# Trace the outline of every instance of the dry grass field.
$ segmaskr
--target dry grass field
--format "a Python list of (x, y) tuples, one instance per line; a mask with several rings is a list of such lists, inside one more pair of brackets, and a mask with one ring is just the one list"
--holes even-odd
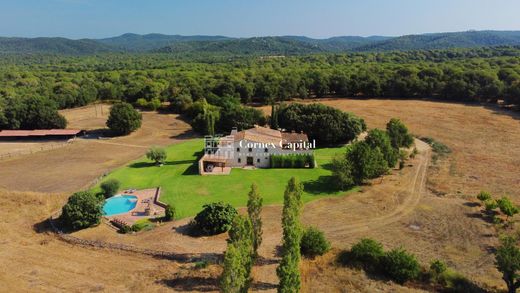
[[(168, 145), (189, 136), (191, 127), (176, 115), (170, 114), (160, 114), (153, 112), (143, 112), (143, 124), (140, 129), (128, 136), (106, 140), (94, 139), (77, 139), (67, 147), (44, 151), (0, 161), (0, 187), (8, 190), (46, 192), (71, 192), (88, 186), (97, 178), (111, 170), (143, 155), (151, 145)], [(77, 122), (95, 129), (104, 128), (104, 123), (94, 116), (93, 106), (72, 110), (68, 110), (64, 114), (73, 127)], [(88, 115), (92, 115), (93, 123), (87, 120)]]
[[(372, 100), (339, 99), (320, 102), (363, 116), (369, 127), (383, 127), (392, 116), (402, 119), (416, 135), (432, 137), (450, 147), (453, 153), (427, 168), (424, 189), (409, 189), (423, 166), (421, 156), (410, 162), (410, 166), (362, 188), (361, 192), (344, 197), (314, 201), (304, 206), (303, 224), (316, 226), (323, 230), (336, 249), (348, 248), (363, 236), (381, 240), (386, 249), (402, 246), (416, 254), (424, 266), (433, 258), (442, 259), (476, 283), (491, 287), (504, 288), (489, 249), (497, 243), (494, 227), (479, 217), (479, 207), (472, 205), (469, 198), (484, 188), (497, 195), (507, 194), (520, 205), (520, 117), (513, 113), (481, 106), (424, 101)], [(0, 204), (2, 239), (0, 243), (0, 254), (8, 263), (0, 269), (0, 282), (9, 288), (30, 291), (56, 291), (70, 289), (74, 291), (160, 291), (170, 289), (181, 291), (214, 291), (219, 268), (214, 266), (201, 270), (190, 269), (194, 264), (184, 264), (127, 253), (82, 248), (63, 243), (51, 235), (36, 232), (33, 227), (63, 203), (66, 196), (3, 192)], [(189, 128), (174, 115), (145, 113), (143, 128), (131, 136), (105, 141), (80, 141), (62, 151), (43, 152), (0, 163), (0, 185), (10, 190), (27, 190), (60, 193), (79, 189), (105, 172), (143, 154), (149, 145), (172, 143)], [(225, 236), (194, 238), (184, 235), (181, 230), (188, 220), (163, 225), (154, 230), (133, 235), (120, 235), (102, 225), (96, 228), (78, 232), (75, 236), (112, 242), (120, 242), (184, 253), (221, 253), (225, 248)], [(302, 265), (303, 292), (416, 292), (388, 282), (375, 280), (361, 272), (332, 265), (333, 258), (331, 254), (313, 261), (305, 260)], [(277, 258), (274, 253), (281, 237), (280, 219), (281, 209), (278, 205), (264, 208), (264, 244), (260, 252), (264, 259), (253, 271), (255, 290), (272, 290), (277, 281), (274, 272)]]

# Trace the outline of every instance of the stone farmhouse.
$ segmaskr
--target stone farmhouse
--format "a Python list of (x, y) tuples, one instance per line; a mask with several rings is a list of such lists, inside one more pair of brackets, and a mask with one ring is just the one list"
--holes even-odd
[(241, 131), (233, 129), (230, 135), (222, 137), (205, 137), (205, 144), (204, 155), (199, 161), (199, 174), (204, 175), (224, 175), (229, 174), (232, 168), (270, 168), (270, 156), (275, 155), (304, 154), (312, 154), (312, 149), (316, 147), (314, 142), (309, 142), (308, 136), (304, 133), (286, 132), (281, 131), (259, 126), (253, 128)]

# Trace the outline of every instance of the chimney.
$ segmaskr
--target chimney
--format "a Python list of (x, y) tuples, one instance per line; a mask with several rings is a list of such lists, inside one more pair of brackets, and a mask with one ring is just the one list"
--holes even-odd
[(235, 135), (237, 132), (237, 127), (232, 127), (231, 135)]

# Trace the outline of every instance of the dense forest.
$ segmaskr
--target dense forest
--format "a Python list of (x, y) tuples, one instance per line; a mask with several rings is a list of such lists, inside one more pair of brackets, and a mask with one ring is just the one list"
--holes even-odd
[(458, 48), (470, 48), (495, 46), (520, 46), (520, 31), (466, 31), (460, 32), (408, 35), (396, 37), (378, 36), (363, 37), (357, 36), (341, 36), (324, 39), (315, 39), (302, 36), (274, 36), (243, 38), (234, 38), (222, 36), (206, 36), (202, 35), (188, 36), (156, 34), (139, 35), (130, 33), (115, 37), (100, 39), (84, 39), (74, 40), (63, 38), (12, 38), (0, 37), (0, 53), (13, 53), (85, 55), (111, 52), (128, 53), (166, 53), (180, 55), (206, 54), (231, 55), (297, 55), (325, 53), (369, 52), (424, 50)]
[[(29, 110), (25, 110), (29, 98), (50, 108), (61, 109), (82, 106), (98, 100), (121, 100), (143, 107), (154, 108), (165, 100), (180, 106), (176, 110), (181, 112), (187, 108), (182, 106), (204, 99), (210, 105), (223, 105), (230, 101), (243, 104), (254, 102), (264, 104), (298, 98), (344, 97), (371, 98), (375, 97), (404, 99), (425, 98), (469, 102), (479, 102), (520, 104), (520, 47), (492, 47), (470, 49), (429, 50), (400, 52), (374, 53), (312, 54), (300, 56), (274, 57), (248, 56), (229, 57), (198, 54), (197, 58), (179, 57), (169, 54), (145, 54), (113, 53), (89, 56), (25, 55), (4, 55), (0, 57), (0, 128), (31, 128), (12, 121), (21, 121)], [(48, 119), (63, 125), (59, 118), (47, 114)]]

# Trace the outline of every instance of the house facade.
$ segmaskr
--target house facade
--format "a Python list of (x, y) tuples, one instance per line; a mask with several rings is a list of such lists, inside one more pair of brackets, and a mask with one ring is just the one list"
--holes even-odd
[(311, 154), (314, 147), (314, 143), (309, 142), (307, 135), (303, 133), (285, 132), (264, 127), (256, 126), (253, 128), (241, 131), (233, 130), (230, 135), (216, 139), (206, 139), (205, 152), (204, 156), (199, 160), (199, 173), (203, 175), (218, 174), (228, 174), (231, 168), (242, 168), (247, 167), (266, 168), (270, 168), (270, 157), (273, 155), (306, 154)]

